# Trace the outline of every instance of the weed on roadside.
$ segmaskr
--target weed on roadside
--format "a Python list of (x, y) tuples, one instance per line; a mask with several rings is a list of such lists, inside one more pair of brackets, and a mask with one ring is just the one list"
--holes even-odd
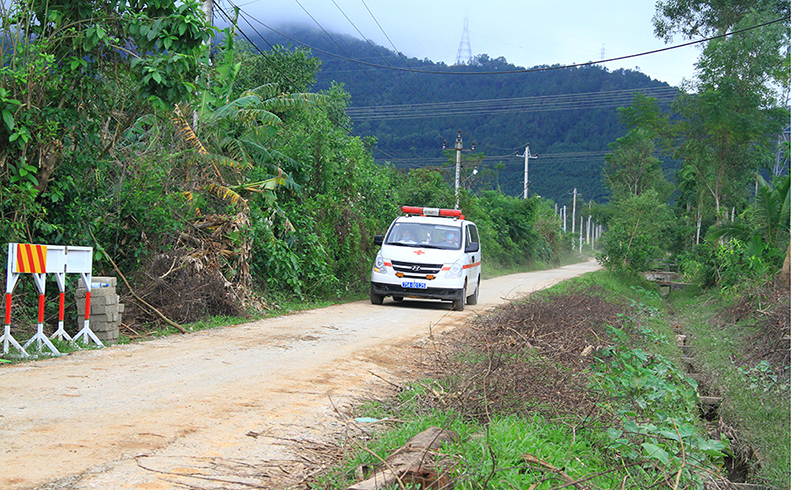
[(647, 352), (646, 345), (665, 343), (671, 331), (659, 307), (664, 301), (647, 288), (633, 289), (600, 272), (507, 306), (474, 321), (464, 333), (440, 343), (424, 365), (431, 378), (411, 384), (392, 399), (370, 404), (363, 413), (375, 420), (396, 421), (384, 430), (371, 433), (368, 439), (350, 446), (350, 457), (317, 488), (340, 488), (370, 474), (385, 458), (415, 434), (431, 425), (458, 432), (458, 441), (444, 446), (438, 456), (452, 466), (449, 481), (458, 489), (489, 488), (550, 489), (571, 486), (582, 488), (702, 488), (704, 479), (717, 473), (726, 445), (707, 436), (698, 420), (696, 387), (674, 362), (675, 351), (664, 348), (668, 355)]

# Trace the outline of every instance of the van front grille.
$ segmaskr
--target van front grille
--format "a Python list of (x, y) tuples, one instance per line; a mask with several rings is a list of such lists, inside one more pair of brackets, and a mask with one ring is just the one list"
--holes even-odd
[(443, 264), (428, 264), (397, 261), (392, 261), (391, 263), (395, 271), (411, 275), (419, 275), (423, 276), (430, 274), (434, 275), (441, 271)]

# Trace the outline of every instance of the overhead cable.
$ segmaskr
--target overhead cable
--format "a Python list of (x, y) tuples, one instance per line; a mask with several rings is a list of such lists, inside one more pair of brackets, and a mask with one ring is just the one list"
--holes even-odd
[(556, 95), (446, 102), (441, 102), (434, 104), (413, 104), (349, 107), (347, 113), (353, 121), (362, 120), (408, 119), (459, 116), (469, 116), (508, 113), (524, 113), (569, 110), (583, 110), (620, 107), (629, 104), (636, 93), (655, 98), (664, 103), (672, 102), (680, 90), (676, 87), (653, 87), (597, 92)]
[(524, 69), (514, 70), (486, 71), (447, 71), (415, 69), (381, 65), (339, 55), (327, 51), (310, 45), (278, 31), (264, 23), (254, 18), (256, 22), (270, 30), (292, 41), (324, 54), (363, 65), (379, 68), (418, 73), (446, 75), (456, 75), (477, 76), (496, 75), (529, 73), (581, 67), (607, 63), (649, 55), (690, 46), (713, 40), (730, 36), (773, 24), (790, 20), (789, 16), (730, 32), (680, 44), (639, 53), (595, 61), (590, 61), (565, 65), (555, 65)]

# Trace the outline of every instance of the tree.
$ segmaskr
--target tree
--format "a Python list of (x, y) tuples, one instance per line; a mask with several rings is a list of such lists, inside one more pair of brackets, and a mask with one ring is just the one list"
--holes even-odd
[(311, 56), (310, 51), (306, 48), (300, 48), (292, 50), (281, 45), (274, 45), (271, 51), (263, 52), (258, 52), (249, 44), (240, 41), (236, 42), (237, 58), (241, 60), (242, 68), (234, 87), (237, 93), (269, 83), (277, 83), (280, 92), (304, 92), (314, 85), (316, 78), (321, 66), (321, 61)]
[[(236, 284), (241, 292), (248, 292), (250, 285), (250, 256), (252, 244), (249, 204), (243, 196), (247, 193), (272, 193), (279, 185), (299, 190), (290, 177), (283, 173), (279, 162), (288, 158), (282, 153), (270, 147), (270, 140), (277, 132), (276, 126), (282, 121), (274, 112), (292, 107), (303, 107), (316, 103), (325, 98), (316, 94), (277, 94), (278, 85), (270, 84), (248, 92), (216, 109), (199, 128), (201, 138), (192, 130), (180, 109), (176, 109), (176, 123), (180, 128), (186, 141), (197, 152), (190, 168), (194, 170), (189, 181), (189, 192), (201, 190), (235, 206), (234, 210), (225, 217), (217, 216), (212, 231), (221, 226), (221, 222), (232, 223), (231, 232), (242, 235), (236, 240), (231, 240), (220, 251), (218, 247), (209, 247), (223, 257), (235, 257), (228, 276), (236, 278)], [(260, 177), (257, 181), (247, 179), (248, 172), (256, 168), (260, 170), (254, 173)], [(209, 216), (200, 215), (196, 221), (209, 222)], [(220, 240), (219, 234), (215, 232), (215, 239)]]
[(675, 34), (679, 33), (689, 40), (699, 37), (707, 37), (732, 30), (741, 20), (757, 6), (759, 10), (772, 12), (773, 18), (790, 17), (791, 13), (791, 0), (771, 0), (754, 3), (747, 0), (657, 0), (656, 5), (656, 14), (654, 18), (655, 35), (669, 43)]
[(789, 120), (789, 113), (782, 101), (782, 91), (788, 87), (789, 47), (788, 18), (780, 18), (789, 12), (788, 1), (746, 2), (671, 0), (657, 3), (656, 34), (667, 40), (679, 32), (690, 38), (702, 35), (730, 34), (734, 30), (742, 31), (725, 37), (709, 40), (697, 65), (697, 78), (693, 86), (697, 93), (679, 98), (673, 109), (683, 118), (675, 128), (681, 138), (675, 147), (676, 156), (683, 161), (683, 176), (690, 178), (695, 185), (704, 187), (713, 200), (717, 223), (724, 218), (726, 208), (746, 202), (746, 189), (759, 169), (771, 164), (775, 150), (773, 142)]
[(650, 260), (664, 256), (671, 240), (670, 230), (675, 224), (674, 215), (667, 205), (661, 202), (656, 190), (649, 189), (640, 195), (630, 195), (614, 204), (608, 230), (603, 236), (604, 252), (598, 256), (601, 262), (613, 269), (641, 271), (647, 267)]
[(781, 250), (787, 249), (790, 237), (790, 218), (791, 182), (789, 177), (783, 177), (776, 179), (770, 186), (760, 174), (757, 178), (760, 184), (753, 205), (745, 210), (733, 223), (727, 223), (715, 228), (709, 235), (709, 239), (734, 238), (746, 243), (756, 238), (768, 247)]
[(611, 191), (613, 199), (620, 200), (632, 195), (639, 196), (648, 189), (655, 189), (665, 203), (672, 190), (672, 186), (664, 177), (660, 160), (655, 157), (656, 146), (654, 141), (643, 128), (635, 128), (608, 146), (614, 152), (606, 155), (606, 166), (604, 170), (606, 185)]
[[(163, 109), (192, 95), (205, 40), (212, 35), (198, 3), (163, 0), (152, 2), (99, 2), (92, 0), (66, 0), (56, 3), (39, 0), (14, 0), (2, 11), (3, 33), (0, 45), (0, 175), (0, 229), (10, 238), (32, 238), (33, 234), (53, 233), (57, 227), (49, 217), (46, 202), (58, 202), (80, 180), (80, 176), (111, 150), (128, 125), (139, 116), (130, 110), (143, 101)], [(58, 174), (65, 177), (51, 189)]]

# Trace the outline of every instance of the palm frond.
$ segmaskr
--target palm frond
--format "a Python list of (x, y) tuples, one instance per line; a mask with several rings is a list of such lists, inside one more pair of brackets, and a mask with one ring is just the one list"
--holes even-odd
[(251, 95), (249, 94), (257, 95), (261, 99), (265, 99), (274, 97), (279, 94), (280, 87), (278, 83), (268, 83), (247, 91), (242, 95), (246, 94)]
[(727, 223), (718, 225), (711, 229), (706, 236), (707, 240), (714, 241), (724, 238), (728, 239), (733, 238), (744, 242), (748, 242), (753, 232), (749, 226), (738, 223)]
[(277, 133), (277, 129), (273, 126), (258, 126), (251, 129), (241, 136), (241, 138), (254, 143), (263, 145), (264, 142), (270, 139)]
[(233, 188), (234, 189), (240, 192), (244, 191), (251, 192), (256, 192), (273, 191), (279, 186), (286, 186), (286, 179), (282, 177), (274, 177), (272, 178), (256, 182), (250, 182), (242, 184)]
[(210, 183), (202, 186), (203, 190), (211, 194), (215, 195), (223, 201), (228, 202), (235, 206), (247, 209), (248, 207), (247, 201), (238, 193), (233, 190), (232, 188), (215, 183)]
[(212, 123), (235, 115), (243, 108), (257, 104), (262, 100), (257, 94), (250, 94), (248, 95), (244, 95), (234, 100), (215, 110), (211, 117), (211, 121)]
[(208, 152), (191, 127), (186, 120), (186, 118), (178, 105), (176, 105), (174, 110), (175, 116), (171, 119), (180, 132), (185, 142), (189, 144), (193, 148), (200, 154), (207, 154)]
[(269, 111), (277, 111), (301, 107), (309, 107), (320, 104), (327, 100), (327, 96), (321, 94), (307, 93), (294, 93), (292, 94), (281, 94), (275, 97), (264, 99), (258, 104), (259, 108)]
[(233, 169), (238, 171), (250, 169), (252, 166), (246, 159), (233, 158), (225, 155), (217, 154), (208, 154), (203, 158), (212, 162), (215, 166), (217, 165)]

